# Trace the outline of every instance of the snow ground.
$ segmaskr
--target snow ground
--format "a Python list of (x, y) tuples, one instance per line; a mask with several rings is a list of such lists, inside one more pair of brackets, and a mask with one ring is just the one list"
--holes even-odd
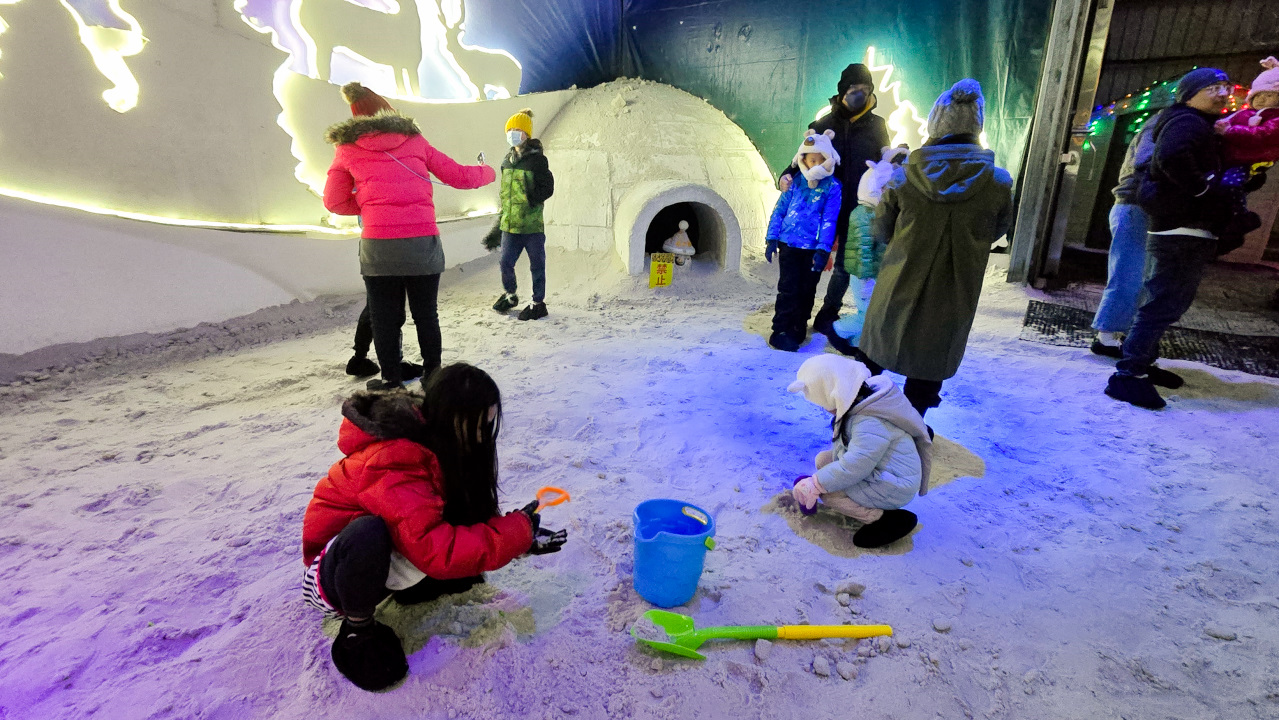
[[(490, 371), (504, 392), (503, 506), (518, 507), (545, 483), (569, 488), (574, 501), (545, 512), (547, 525), (568, 527), (571, 541), (560, 554), (521, 560), (489, 576), (489, 586), (421, 607), (384, 609), (410, 651), (410, 678), (389, 693), (365, 694), (341, 678), (327, 657), (333, 631), (301, 602), (300, 521), (313, 485), (335, 459), (339, 401), (361, 385), (342, 374), (359, 301), (320, 301), (284, 312), (94, 359), (71, 357), (50, 378), (0, 389), (0, 599), (0, 718), (809, 718), (1279, 718), (1279, 585), (1273, 432), (1279, 425), (1279, 382), (1187, 363), (1168, 363), (1188, 379), (1165, 411), (1148, 413), (1102, 396), (1108, 363), (1083, 351), (1018, 342), (1027, 293), (1006, 283), (995, 257), (965, 363), (927, 419), (939, 433), (938, 488), (909, 506), (922, 518), (916, 534), (883, 552), (858, 552), (833, 518), (800, 519), (779, 492), (807, 468), (826, 436), (824, 412), (784, 389), (805, 356), (825, 349), (820, 337), (792, 356), (764, 345), (776, 268), (747, 263), (747, 277), (718, 276), (697, 265), (677, 269), (675, 287), (651, 291), (600, 256), (551, 252), (547, 319), (525, 324), (487, 310), (499, 288), (495, 257), (448, 271), (441, 296), (446, 362), (466, 359)], [(777, 642), (769, 655), (739, 641), (714, 644), (703, 662), (664, 657), (636, 646), (624, 630), (648, 607), (631, 589), (631, 510), (648, 497), (684, 498), (713, 512), (719, 529), (697, 597), (685, 608), (701, 625), (864, 622), (894, 625), (894, 642)], [(850, 581), (866, 586), (859, 597), (837, 595)]]

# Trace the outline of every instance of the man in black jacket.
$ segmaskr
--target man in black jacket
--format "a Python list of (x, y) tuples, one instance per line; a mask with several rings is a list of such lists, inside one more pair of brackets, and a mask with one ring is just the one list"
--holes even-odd
[(1231, 214), (1229, 195), (1233, 178), (1223, 176), (1219, 143), (1213, 127), (1225, 106), (1230, 87), (1226, 73), (1212, 68), (1198, 68), (1181, 78), (1175, 92), (1176, 103), (1162, 112), (1152, 132), (1155, 146), (1149, 173), (1139, 192), (1139, 202), (1150, 217), (1150, 231), (1147, 238), (1148, 270), (1145, 285), (1147, 300), (1138, 310), (1131, 329), (1123, 344), (1123, 355), (1105, 390), (1107, 395), (1143, 408), (1158, 409), (1166, 405), (1154, 386), (1176, 389), (1183, 384), (1182, 378), (1155, 365), (1159, 343), (1166, 329), (1178, 320), (1191, 305), (1208, 264), (1216, 257), (1217, 239)]
[[(851, 280), (843, 262), (850, 214), (857, 204), (857, 190), (862, 175), (867, 169), (866, 160), (879, 161), (884, 147), (890, 142), (885, 120), (872, 112), (876, 105), (874, 81), (868, 68), (863, 64), (849, 64), (844, 70), (837, 86), (837, 94), (830, 98), (831, 112), (810, 124), (810, 128), (820, 134), (829, 129), (836, 133), (832, 143), (841, 160), (835, 174), (842, 184), (841, 208), (836, 229), (837, 248), (832, 272), (823, 303), (813, 322), (813, 331), (825, 334), (833, 347), (847, 355), (854, 354), (855, 347), (834, 332), (833, 323), (838, 319), (844, 297)], [(799, 169), (792, 164), (779, 179), (779, 188), (784, 192)]]

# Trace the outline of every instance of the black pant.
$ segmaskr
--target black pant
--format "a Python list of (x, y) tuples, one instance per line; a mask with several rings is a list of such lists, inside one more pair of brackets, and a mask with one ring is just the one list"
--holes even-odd
[(816, 289), (822, 273), (812, 269), (814, 250), (793, 248), (784, 244), (778, 245), (779, 276), (772, 329), (775, 333), (779, 332), (788, 334), (798, 341), (802, 341), (807, 332), (807, 326), (815, 301)]
[[(366, 515), (356, 519), (346, 526), (328, 548), (320, 564), (318, 579), (326, 599), (343, 615), (362, 619), (373, 615), (377, 605), (393, 594), (386, 586), (393, 546), (389, 530), (379, 516)], [(395, 600), (401, 604), (414, 604), (433, 600), (443, 595), (464, 592), (485, 579), (481, 575), (444, 581), (427, 577), (411, 587), (394, 592)]]
[(822, 305), (814, 321), (815, 326), (827, 323), (832, 323), (838, 319), (842, 306), (842, 302), (850, 284), (850, 276), (845, 266), (846, 241), (844, 237), (839, 237), (837, 241), (838, 248), (835, 254), (835, 259), (831, 277), (828, 284)]
[(358, 357), (366, 357), (373, 341), (373, 333), (369, 307), (367, 301), (357, 321), (354, 342), (354, 355)]
[[(940, 392), (943, 382), (917, 379), (907, 377), (902, 393), (922, 417), (930, 409), (940, 405)], [(883, 367), (870, 360), (865, 354), (858, 350), (856, 358), (867, 366), (873, 375), (878, 375), (885, 371)]]
[(391, 594), (386, 585), (393, 546), (389, 530), (381, 517), (368, 515), (355, 519), (342, 530), (326, 551), (319, 568), (318, 579), (326, 599), (344, 615), (357, 618), (371, 617), (377, 605)]
[(421, 275), (417, 276), (364, 276), (373, 333), (374, 345), (383, 380), (390, 383), (399, 383), (403, 381), (401, 369), (401, 332), (405, 319), (405, 301), (406, 297), (415, 323), (423, 364), (423, 378), (427, 376), (441, 364), (442, 341), (437, 310), (439, 275)]

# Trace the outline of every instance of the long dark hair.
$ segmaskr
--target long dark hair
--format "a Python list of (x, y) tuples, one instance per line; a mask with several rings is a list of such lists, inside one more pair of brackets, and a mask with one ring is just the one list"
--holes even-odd
[[(492, 378), (485, 372), (469, 364), (458, 363), (436, 369), (425, 382), (422, 412), (425, 423), (422, 443), (436, 455), (442, 472), (445, 492), (444, 520), (455, 525), (471, 525), (487, 521), (498, 514), (497, 487), (498, 473), (496, 443), (502, 417), (500, 393)], [(488, 411), (493, 406), (497, 407), (496, 416), (489, 422)]]

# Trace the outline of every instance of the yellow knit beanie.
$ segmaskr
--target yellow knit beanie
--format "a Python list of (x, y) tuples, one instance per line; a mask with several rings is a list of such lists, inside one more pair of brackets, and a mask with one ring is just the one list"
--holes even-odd
[(506, 133), (512, 130), (521, 130), (527, 137), (532, 137), (533, 123), (532, 124), (533, 110), (525, 108), (510, 117), (507, 122), (505, 128)]

